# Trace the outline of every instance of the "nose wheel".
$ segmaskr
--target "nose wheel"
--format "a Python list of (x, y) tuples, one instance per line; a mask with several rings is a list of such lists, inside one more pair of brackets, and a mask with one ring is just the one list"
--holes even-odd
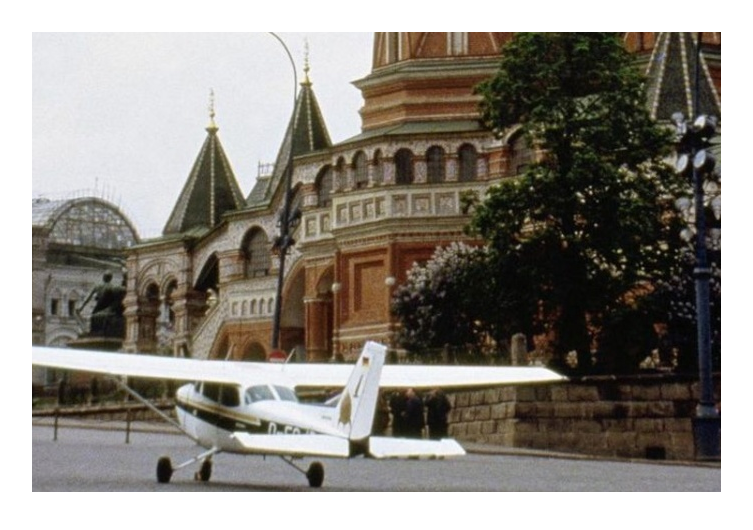
[(199, 470), (194, 475), (195, 480), (203, 482), (209, 481), (212, 473), (212, 456), (219, 452), (219, 449), (213, 448), (184, 463), (174, 467), (169, 457), (165, 456), (158, 459), (156, 470), (157, 481), (160, 483), (169, 483), (174, 472), (197, 462), (201, 461), (201, 465)]
[(161, 457), (158, 461), (157, 465), (156, 472), (157, 479), (159, 483), (169, 483), (173, 473), (172, 463), (169, 457)]

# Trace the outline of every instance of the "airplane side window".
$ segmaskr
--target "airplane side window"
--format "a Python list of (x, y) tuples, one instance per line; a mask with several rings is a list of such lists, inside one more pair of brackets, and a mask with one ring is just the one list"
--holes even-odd
[(236, 407), (240, 405), (239, 391), (237, 387), (231, 386), (222, 386), (221, 399), (221, 404), (228, 407)]
[(221, 385), (216, 383), (212, 383), (204, 382), (202, 385), (202, 395), (208, 399), (213, 400), (211, 401), (219, 402)]
[(294, 391), (289, 388), (280, 386), (274, 386), (275, 390), (279, 396), (280, 400), (285, 401), (298, 402), (298, 399)]
[(269, 387), (265, 385), (257, 385), (249, 388), (246, 392), (247, 401), (253, 402), (269, 400), (275, 400), (275, 398), (271, 391)]

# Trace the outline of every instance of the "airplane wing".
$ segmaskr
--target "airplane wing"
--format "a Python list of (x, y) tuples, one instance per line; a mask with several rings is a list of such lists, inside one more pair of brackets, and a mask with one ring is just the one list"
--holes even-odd
[[(544, 367), (514, 366), (461, 366), (429, 365), (384, 365), (380, 384), (380, 388), (403, 389), (411, 388), (416, 389), (478, 387), (500, 385), (564, 381), (568, 379)], [(300, 387), (325, 388), (342, 386), (345, 379), (352, 369), (350, 365), (302, 364), (291, 364), (284, 367), (285, 373)]]
[[(346, 438), (322, 434), (307, 434), (284, 436), (251, 434), (243, 432), (237, 432), (232, 435), (243, 447), (243, 451), (248, 454), (281, 455), (301, 457), (306, 456), (314, 456), (348, 458), (351, 454), (350, 441)], [(368, 452), (370, 456), (377, 459), (423, 457), (449, 457), (466, 455), (466, 452), (460, 444), (453, 439), (431, 440), (369, 436)]]
[(431, 440), (408, 438), (395, 438), (375, 436), (369, 437), (369, 454), (376, 459), (395, 458), (426, 457), (426, 456), (443, 457), (461, 456), (467, 453), (460, 444), (453, 439)]
[[(190, 359), (138, 354), (117, 353), (32, 346), (32, 365), (118, 376), (192, 381), (197, 380), (231, 384), (281, 383), (301, 388), (339, 388), (345, 385), (352, 370), (351, 364), (309, 363), (286, 364)], [(563, 381), (567, 378), (543, 367), (406, 365), (385, 365), (382, 372), (380, 387), (396, 389), (404, 388), (425, 389), (438, 387), (445, 388), (456, 388)], [(377, 343), (368, 343), (373, 347), (385, 348)]]
[(181, 381), (207, 381), (230, 384), (249, 383), (274, 383), (276, 379), (282, 382), (290, 382), (284, 375), (279, 375), (280, 370), (269, 370), (266, 363), (248, 363), (190, 359), (152, 355), (119, 353), (61, 348), (36, 347), (32, 346), (32, 365), (115, 376), (127, 376), (140, 378), (169, 379)]
[(337, 457), (346, 458), (350, 455), (350, 441), (346, 438), (323, 434), (272, 435), (256, 434), (251, 434), (243, 432), (237, 432), (232, 435), (243, 447), (245, 452), (249, 454), (276, 455), (296, 456), (300, 457), (305, 456)]

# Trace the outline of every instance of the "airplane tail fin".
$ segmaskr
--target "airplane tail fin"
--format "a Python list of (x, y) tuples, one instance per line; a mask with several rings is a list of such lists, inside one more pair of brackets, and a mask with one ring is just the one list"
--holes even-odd
[(367, 342), (354, 368), (337, 404), (337, 413), (335, 419), (338, 429), (352, 441), (363, 440), (371, 434), (378, 397), (381, 374), (386, 354), (386, 346), (373, 342)]

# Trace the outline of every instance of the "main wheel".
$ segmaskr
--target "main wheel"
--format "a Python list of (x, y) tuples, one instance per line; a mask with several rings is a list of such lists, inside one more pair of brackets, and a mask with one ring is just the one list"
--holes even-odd
[(205, 459), (202, 464), (199, 471), (195, 475), (195, 479), (198, 481), (205, 482), (209, 481), (212, 473), (212, 461), (209, 459)]
[(323, 465), (319, 462), (313, 462), (306, 473), (307, 478), (310, 486), (314, 488), (318, 488), (322, 485), (324, 478), (324, 469)]
[(169, 483), (173, 472), (173, 469), (171, 461), (169, 457), (161, 457), (158, 461), (156, 471), (157, 479), (159, 483)]

